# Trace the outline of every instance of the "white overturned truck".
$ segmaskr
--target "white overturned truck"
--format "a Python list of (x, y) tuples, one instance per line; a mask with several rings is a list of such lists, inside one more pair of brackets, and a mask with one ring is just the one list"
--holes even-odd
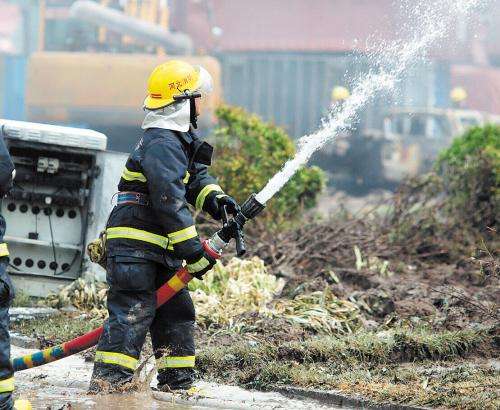
[(1, 212), (7, 223), (5, 241), (9, 244), (10, 257), (8, 270), (17, 288), (32, 296), (45, 296), (59, 287), (87, 273), (102, 275), (101, 268), (89, 261), (85, 253), (86, 244), (96, 238), (105, 225), (110, 210), (112, 197), (127, 157), (124, 153), (106, 151), (107, 140), (106, 135), (90, 130), (0, 119), (0, 127), (16, 168), (16, 176), (12, 192), (5, 198), (1, 198)]

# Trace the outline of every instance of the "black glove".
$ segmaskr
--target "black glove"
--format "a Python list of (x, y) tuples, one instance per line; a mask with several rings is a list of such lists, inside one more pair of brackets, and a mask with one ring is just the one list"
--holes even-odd
[(186, 260), (187, 264), (186, 267), (190, 275), (198, 279), (202, 279), (202, 276), (207, 272), (212, 269), (215, 264), (216, 264), (216, 260), (205, 251), (203, 251), (198, 253), (193, 257)]
[(228, 212), (234, 216), (240, 211), (240, 207), (234, 198), (226, 194), (219, 192), (213, 192), (207, 196), (204, 208), (214, 219), (219, 220), (222, 218), (222, 210), (225, 205)]

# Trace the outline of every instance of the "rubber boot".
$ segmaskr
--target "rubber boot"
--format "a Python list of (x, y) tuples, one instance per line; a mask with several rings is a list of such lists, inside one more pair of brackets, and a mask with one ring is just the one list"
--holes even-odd
[(156, 264), (142, 259), (116, 256), (107, 258), (107, 281), (110, 287), (108, 294), (107, 302), (109, 317), (104, 326), (103, 333), (99, 341), (94, 362), (94, 368), (88, 393), (109, 393), (117, 391), (134, 390), (134, 374), (146, 335), (154, 318), (156, 306), (155, 291)]
[[(9, 307), (11, 302), (14, 297), (14, 289), (9, 276), (6, 272), (6, 268), (7, 262), (5, 257), (0, 259), (0, 380), (5, 381), (11, 379), (13, 376), (13, 371), (10, 359), (10, 346), (9, 323)], [(0, 393), (0, 410), (13, 408), (12, 391), (8, 391), (8, 387), (4, 385), (5, 390)]]
[(194, 357), (195, 353), (194, 332), (194, 324), (195, 312), (193, 302), (187, 289), (183, 289), (168, 302), (156, 311), (156, 315), (150, 329), (153, 347), (157, 361), (158, 373), (158, 389), (163, 391), (184, 390), (190, 389), (194, 381)]
[(0, 396), (0, 410), (9, 410), (13, 409), (13, 404), (12, 393), (1, 393)]

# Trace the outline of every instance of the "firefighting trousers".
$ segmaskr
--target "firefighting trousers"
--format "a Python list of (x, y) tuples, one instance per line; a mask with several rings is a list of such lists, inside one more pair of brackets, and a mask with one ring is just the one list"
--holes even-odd
[(13, 369), (10, 360), (10, 347), (9, 324), (9, 307), (14, 295), (14, 289), (10, 279), (6, 271), (6, 258), (1, 258), (5, 260), (0, 261), (0, 410), (12, 409), (13, 406), (11, 393), (14, 389)]
[(94, 370), (89, 391), (96, 392), (106, 389), (118, 389), (133, 381), (134, 373), (147, 332), (150, 331), (155, 356), (157, 361), (158, 375), (158, 384), (160, 388), (166, 385), (171, 389), (182, 389), (191, 387), (194, 377), (195, 348), (194, 341), (194, 327), (195, 315), (194, 306), (188, 291), (184, 289), (156, 311), (155, 291), (167, 281), (175, 272), (165, 272), (165, 267), (154, 262), (143, 259), (119, 256), (114, 256), (107, 259), (108, 305), (109, 318), (106, 323), (96, 351)]

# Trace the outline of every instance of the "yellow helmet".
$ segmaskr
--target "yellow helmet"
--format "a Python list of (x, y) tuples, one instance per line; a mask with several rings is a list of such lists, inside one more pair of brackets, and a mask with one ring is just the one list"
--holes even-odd
[(336, 102), (337, 101), (341, 101), (345, 100), (349, 98), (350, 94), (349, 90), (345, 87), (341, 86), (337, 86), (332, 89), (331, 97), (332, 101)]
[(451, 99), (454, 103), (458, 103), (462, 102), (467, 99), (468, 95), (467, 90), (462, 87), (459, 86), (452, 89), (450, 93), (450, 97)]
[[(148, 81), (148, 94), (144, 101), (144, 108), (152, 110), (159, 109), (173, 103), (178, 99), (189, 97), (193, 98), (211, 92), (212, 86), (212, 79), (210, 75), (206, 70), (199, 66), (195, 67), (185, 62), (178, 60), (171, 60), (156, 67), (152, 72)], [(200, 95), (193, 95), (198, 91)]]

